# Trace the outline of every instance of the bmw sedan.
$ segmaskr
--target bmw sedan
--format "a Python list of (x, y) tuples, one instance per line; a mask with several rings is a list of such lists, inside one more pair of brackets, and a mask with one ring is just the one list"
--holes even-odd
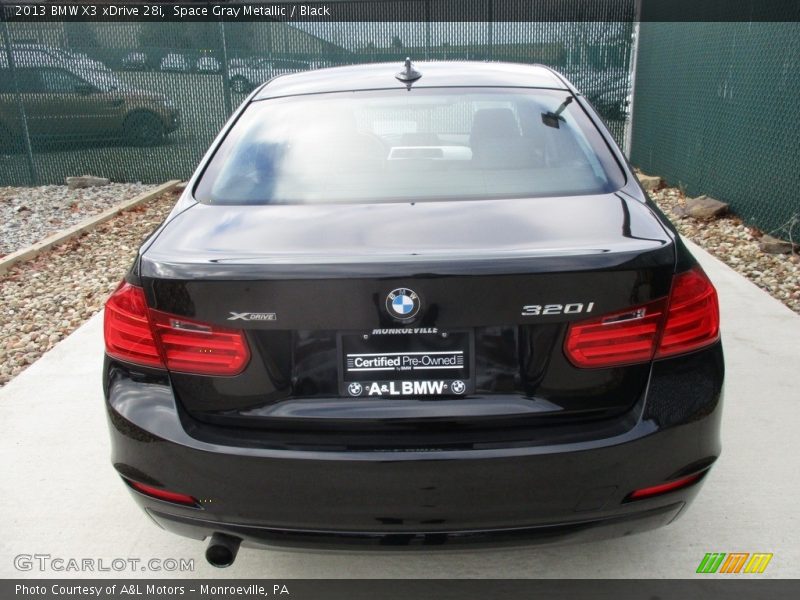
[(281, 76), (257, 88), (230, 119), (206, 155), (170, 215), (141, 248), (133, 266), (106, 304), (104, 388), (113, 446), (113, 466), (147, 515), (162, 528), (200, 540), (211, 537), (205, 556), (217, 567), (232, 564), (240, 544), (335, 548), (369, 545), (391, 549), (592, 539), (643, 531), (668, 524), (686, 510), (720, 453), (720, 418), (724, 367), (715, 288), (665, 218), (644, 193), (625, 158), (586, 99), (558, 73), (544, 67), (493, 63), (407, 63), (342, 67)]

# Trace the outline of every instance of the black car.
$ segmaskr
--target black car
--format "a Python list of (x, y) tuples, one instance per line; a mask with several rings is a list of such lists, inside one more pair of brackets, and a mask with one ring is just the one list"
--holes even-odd
[(441, 63), (352, 66), (281, 76), (258, 88), (229, 120), (164, 224), (144, 243), (131, 270), (106, 304), (104, 384), (116, 469), (148, 516), (167, 530), (199, 539), (212, 536), (206, 558), (218, 567), (232, 563), (240, 543), (341, 549), (358, 544), (403, 548), (478, 543), (504, 544), (628, 534), (668, 524), (686, 508), (719, 454), (723, 366), (716, 291), (672, 227), (644, 193), (619, 149), (585, 99), (561, 75), (544, 67), (491, 63)]

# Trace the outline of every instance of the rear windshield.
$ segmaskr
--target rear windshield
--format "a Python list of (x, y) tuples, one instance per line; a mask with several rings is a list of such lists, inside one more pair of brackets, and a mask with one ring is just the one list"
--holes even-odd
[(624, 175), (596, 128), (566, 90), (483, 88), (421, 88), (404, 90), (333, 93), (256, 101), (247, 107), (215, 153), (194, 191), (199, 201), (212, 204), (287, 204), (341, 202), (394, 202), (525, 197), (604, 193), (619, 189), (624, 183)]

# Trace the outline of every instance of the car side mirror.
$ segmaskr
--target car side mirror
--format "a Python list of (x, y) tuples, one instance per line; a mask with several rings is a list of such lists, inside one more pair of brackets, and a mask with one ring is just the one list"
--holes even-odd
[(74, 91), (81, 95), (88, 95), (92, 94), (96, 92), (96, 88), (89, 84), (85, 83), (75, 84)]

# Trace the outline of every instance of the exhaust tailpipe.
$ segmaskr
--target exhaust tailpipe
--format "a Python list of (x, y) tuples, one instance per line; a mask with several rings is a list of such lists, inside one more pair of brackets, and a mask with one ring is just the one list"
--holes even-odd
[(208, 563), (217, 568), (224, 568), (230, 566), (235, 560), (241, 543), (241, 539), (221, 533), (214, 533), (212, 536), (206, 551), (205, 556)]

